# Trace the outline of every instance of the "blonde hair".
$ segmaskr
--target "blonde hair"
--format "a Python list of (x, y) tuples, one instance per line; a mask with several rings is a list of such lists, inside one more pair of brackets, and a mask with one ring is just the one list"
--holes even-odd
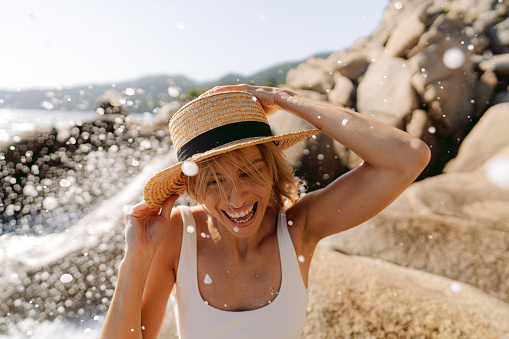
[[(280, 209), (287, 205), (293, 205), (298, 197), (299, 189), (303, 182), (296, 178), (284, 154), (272, 141), (268, 143), (256, 145), (259, 149), (270, 173), (270, 179), (261, 174), (251, 158), (247, 157), (240, 149), (231, 151), (211, 158), (198, 163), (199, 169), (198, 175), (194, 176), (186, 176), (186, 190), (188, 195), (194, 200), (199, 203), (204, 202), (208, 186), (208, 181), (212, 178), (219, 183), (217, 173), (226, 173), (222, 170), (223, 164), (230, 164), (240, 169), (258, 183), (266, 187), (272, 187), (269, 202), (269, 206)], [(219, 189), (223, 198), (227, 198), (227, 194), (224, 185), (220, 183)], [(232, 178), (227, 177), (226, 180), (232, 182)]]

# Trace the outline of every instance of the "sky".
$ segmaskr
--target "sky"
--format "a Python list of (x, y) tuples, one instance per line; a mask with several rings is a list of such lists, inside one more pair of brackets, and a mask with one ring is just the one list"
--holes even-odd
[(238, 73), (246, 76), (281, 63), (302, 60), (316, 53), (337, 51), (348, 47), (360, 37), (369, 36), (380, 23), (384, 9), (390, 4), (388, 0), (215, 0), (86, 0), (25, 0), (3, 1), (0, 13), (1, 46), (0, 51), (0, 88), (9, 90), (46, 89), (78, 85), (112, 83), (156, 74), (185, 75), (197, 81), (214, 80), (229, 73)]

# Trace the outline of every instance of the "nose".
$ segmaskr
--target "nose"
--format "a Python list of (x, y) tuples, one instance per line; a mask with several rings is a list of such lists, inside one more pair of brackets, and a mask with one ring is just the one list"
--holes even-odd
[(245, 189), (243, 184), (239, 182), (237, 182), (229, 188), (229, 192), (228, 201), (229, 205), (234, 208), (239, 208), (243, 206), (246, 200), (247, 196), (247, 192)]

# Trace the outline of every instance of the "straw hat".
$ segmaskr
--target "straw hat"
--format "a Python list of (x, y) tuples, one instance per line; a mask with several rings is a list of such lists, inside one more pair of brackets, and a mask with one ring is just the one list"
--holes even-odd
[(169, 123), (170, 132), (177, 155), (178, 163), (159, 172), (149, 180), (144, 189), (144, 199), (147, 205), (152, 208), (160, 208), (167, 198), (174, 194), (184, 194), (186, 189), (186, 180), (181, 168), (184, 161), (191, 161), (196, 163), (233, 150), (253, 145), (269, 142), (274, 142), (280, 149), (284, 150), (319, 131), (315, 129), (273, 136), (265, 113), (257, 98), (247, 92), (239, 91), (227, 91), (200, 97), (190, 102), (174, 114)]

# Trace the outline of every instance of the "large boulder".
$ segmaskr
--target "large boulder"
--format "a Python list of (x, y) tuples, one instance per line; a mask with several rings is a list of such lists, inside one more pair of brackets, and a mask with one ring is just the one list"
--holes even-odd
[(447, 172), (468, 172), (476, 170), (485, 163), (491, 157), (503, 148), (509, 145), (509, 103), (503, 103), (490, 107), (461, 144), (457, 157), (449, 162), (443, 171)]
[(411, 73), (406, 61), (402, 58), (386, 57), (371, 63), (358, 87), (357, 94), (357, 108), (359, 112), (368, 115), (393, 126), (402, 128), (405, 117), (418, 107), (418, 99), (416, 94), (410, 83)]
[(483, 338), (503, 338), (509, 335), (509, 305), (498, 300), (468, 285), (417, 270), (405, 268), (376, 259), (350, 256), (330, 251), (316, 251), (311, 266), (309, 285), (310, 295), (308, 313), (302, 338)]
[(324, 63), (320, 63), (318, 59), (314, 58), (310, 58), (305, 62), (300, 64), (295, 68), (288, 71), (286, 79), (286, 84), (295, 89), (299, 89), (312, 90), (324, 94), (333, 87), (332, 75), (324, 68)]
[(482, 171), (470, 173), (452, 173), (426, 179), (411, 186), (388, 209), (369, 221), (355, 228), (323, 240), (321, 246), (352, 254), (376, 257), (401, 265), (415, 268), (470, 284), (509, 303), (509, 254), (507, 247), (509, 240), (509, 219), (507, 215), (507, 203), (509, 199), (509, 191), (492, 184)]
[(463, 42), (468, 41), (464, 33), (464, 26), (458, 17), (453, 16), (441, 15), (433, 24), (427, 32), (421, 36), (419, 43), (415, 48), (415, 53), (409, 61), (412, 74), (412, 84), (427, 105), (429, 115), (433, 120), (440, 135), (444, 137), (462, 138), (467, 127), (471, 125), (473, 111), (474, 93), (473, 89), (476, 82), (473, 72), (473, 67), (469, 57), (470, 52)]

